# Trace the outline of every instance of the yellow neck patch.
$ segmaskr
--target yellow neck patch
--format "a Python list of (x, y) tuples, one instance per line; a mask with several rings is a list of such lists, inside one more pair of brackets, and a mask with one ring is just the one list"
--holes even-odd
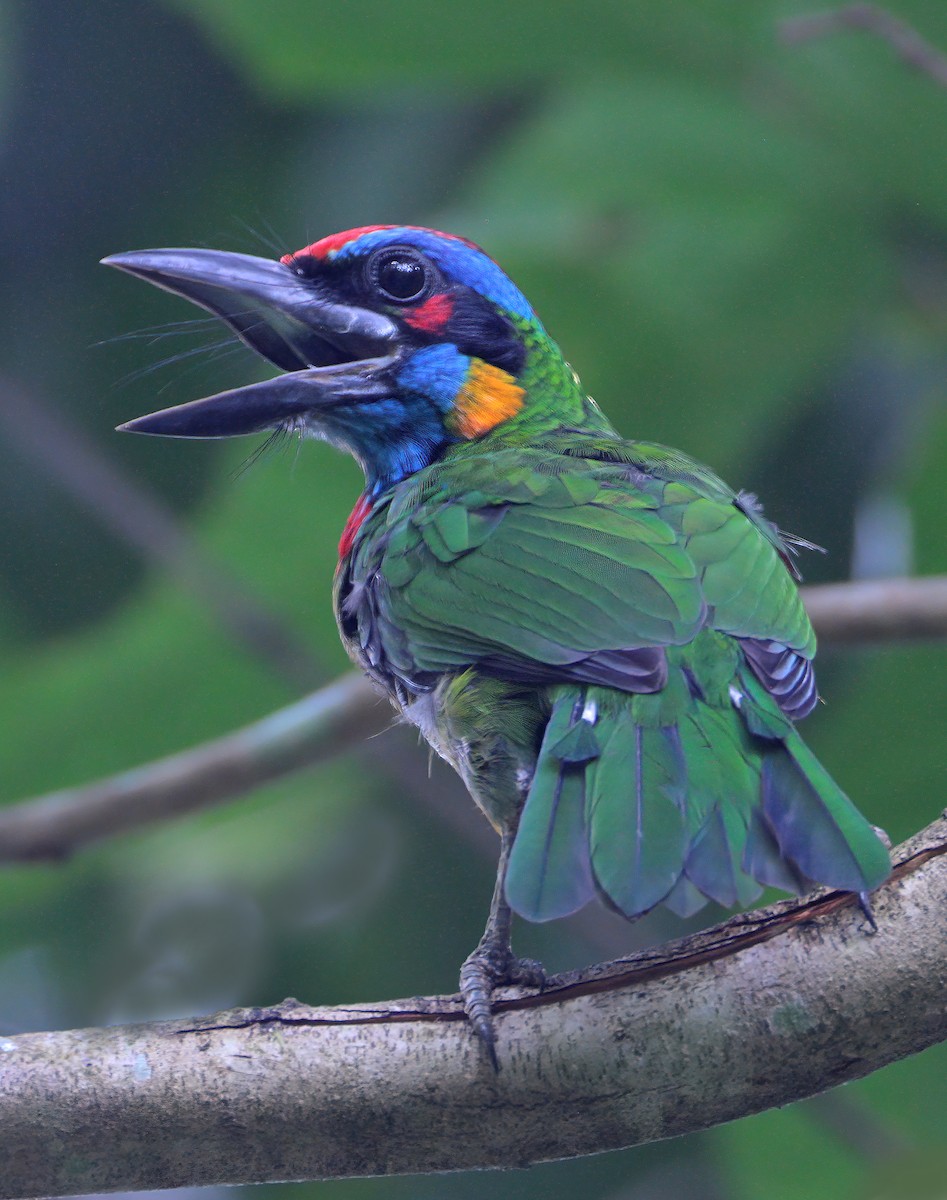
[(508, 372), (477, 358), (473, 358), (465, 380), (456, 397), (453, 409), (446, 421), (452, 432), (464, 438), (472, 438), (482, 435), (517, 413), (523, 406), (524, 390)]

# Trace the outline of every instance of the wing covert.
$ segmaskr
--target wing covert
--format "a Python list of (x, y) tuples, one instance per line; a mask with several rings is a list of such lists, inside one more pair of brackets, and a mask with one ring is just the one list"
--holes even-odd
[[(457, 488), (460, 472), (440, 471), (436, 483), (407, 503), (393, 503), (382, 538), (384, 546), (374, 574), (379, 618), (399, 630), (402, 646), (419, 672), (442, 672), (479, 662), (534, 678), (582, 678), (619, 685), (624, 677), (635, 690), (655, 690), (664, 680), (662, 646), (687, 643), (702, 626), (705, 610), (696, 569), (676, 530), (660, 515), (658, 500), (622, 482), (608, 469), (560, 458), (556, 472), (546, 456), (534, 455), (529, 473), (523, 473), (523, 452), (513, 458), (515, 470), (504, 471), (503, 454), (493, 455), (488, 479), (482, 469), (464, 472), (466, 487)], [(584, 669), (577, 666), (601, 653), (603, 660)]]
[[(438, 464), (396, 491), (370, 536), (357, 548), (353, 576), (367, 582), (346, 606), (359, 625), (358, 638), (374, 658), (383, 651), (395, 673), (415, 680), (472, 666), (529, 684), (579, 680), (643, 692), (659, 690), (667, 676), (663, 648), (690, 643), (702, 627), (712, 627), (745, 642), (753, 670), (787, 679), (795, 657), (811, 659), (815, 643), (794, 582), (782, 561), (776, 536), (713, 476), (706, 484), (676, 462), (618, 462), (551, 454), (545, 449), (511, 449)], [(751, 654), (754, 643), (780, 649)], [(811, 670), (803, 683), (814, 697)], [(617, 443), (627, 455), (635, 444)], [(782, 699), (796, 705), (796, 694)]]

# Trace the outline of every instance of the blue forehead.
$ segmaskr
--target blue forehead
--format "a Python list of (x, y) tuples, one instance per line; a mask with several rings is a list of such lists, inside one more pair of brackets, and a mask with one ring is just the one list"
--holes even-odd
[(503, 309), (530, 322), (537, 322), (535, 314), (523, 295), (496, 263), (476, 245), (461, 238), (418, 227), (400, 226), (386, 229), (376, 229), (359, 236), (328, 255), (337, 262), (351, 257), (359, 256), (387, 245), (411, 245), (429, 256), (449, 277), (473, 289)]

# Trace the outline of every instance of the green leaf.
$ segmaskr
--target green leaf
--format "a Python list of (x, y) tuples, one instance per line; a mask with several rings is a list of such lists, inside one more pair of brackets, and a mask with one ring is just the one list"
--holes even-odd
[(545, 105), (511, 132), (481, 173), (462, 209), (448, 215), (450, 225), (487, 240), (489, 249), (512, 270), (587, 385), (624, 434), (680, 446), (716, 467), (727, 468), (746, 450), (763, 422), (784, 420), (790, 403), (851, 337), (867, 306), (878, 301), (894, 279), (881, 226), (882, 201), (815, 136), (784, 114), (749, 104), (741, 92), (655, 70), (633, 76), (606, 74), (552, 91)]
[(609, 65), (619, 69), (646, 63), (662, 52), (678, 55), (681, 65), (703, 73), (733, 62), (742, 30), (752, 28), (754, 17), (721, 0), (657, 7), (644, 0), (595, 0), (579, 14), (572, 6), (525, 0), (511, 6), (503, 0), (482, 0), (459, 11), (434, 0), (358, 0), (343, 4), (319, 0), (270, 0), (264, 5), (252, 0), (173, 0), (174, 5), (200, 23), (212, 40), (238, 63), (263, 92), (281, 99), (296, 100), (338, 92), (358, 96), (370, 87), (425, 89), (462, 86), (517, 91), (532, 82)]

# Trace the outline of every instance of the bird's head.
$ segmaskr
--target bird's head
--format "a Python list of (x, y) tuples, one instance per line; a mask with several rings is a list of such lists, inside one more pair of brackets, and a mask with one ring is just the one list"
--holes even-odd
[(560, 424), (587, 424), (597, 411), (581, 394), (578, 383), (521, 292), (484, 251), (463, 238), (411, 226), (369, 226), (327, 237), (277, 261), (221, 251), (164, 249), (117, 254), (102, 261), (183, 296), (219, 316), (240, 339), (285, 373), (275, 378), (141, 417), (120, 427), (128, 431), (185, 438), (215, 438), (286, 428), (329, 440), (356, 455), (371, 487), (382, 487), (434, 461), (453, 445), (490, 436), (510, 436)]

